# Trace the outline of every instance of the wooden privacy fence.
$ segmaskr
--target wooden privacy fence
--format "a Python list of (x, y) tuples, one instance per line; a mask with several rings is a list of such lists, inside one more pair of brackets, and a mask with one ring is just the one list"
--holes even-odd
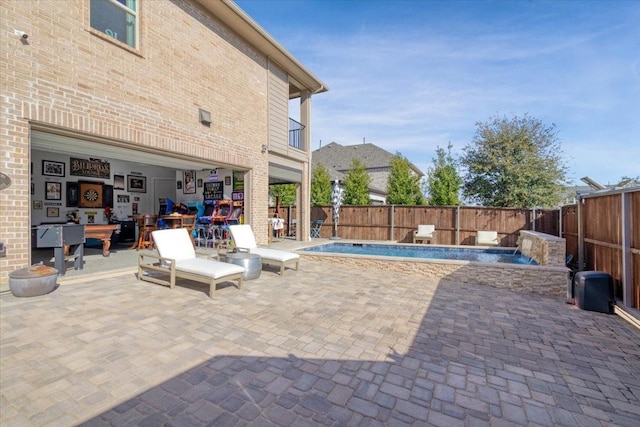
[(578, 204), (563, 206), (562, 211), (562, 237), (566, 240), (567, 254), (572, 254), (579, 263), (582, 271), (602, 271), (611, 275), (614, 281), (614, 292), (616, 299), (623, 301), (624, 305), (629, 308), (640, 309), (640, 189), (624, 189), (580, 195)]
[[(340, 207), (340, 219), (338, 223), (338, 236), (343, 239), (364, 240), (389, 240), (410, 243), (414, 232), (419, 224), (434, 224), (436, 228), (436, 243), (441, 244), (449, 244), (474, 245), (476, 230), (493, 230), (498, 232), (500, 246), (515, 247), (519, 230), (532, 230), (559, 236), (559, 209), (527, 209), (454, 206), (443, 207), (394, 205), (372, 206), (353, 206), (349, 205)], [(311, 208), (311, 222), (315, 223), (319, 219), (324, 221), (320, 235), (323, 238), (333, 237), (333, 209), (330, 205)], [(290, 219), (295, 217), (295, 207), (279, 209), (278, 216), (285, 220), (285, 231), (288, 236), (292, 234), (289, 230)], [(269, 216), (273, 216), (275, 209), (270, 207)]]

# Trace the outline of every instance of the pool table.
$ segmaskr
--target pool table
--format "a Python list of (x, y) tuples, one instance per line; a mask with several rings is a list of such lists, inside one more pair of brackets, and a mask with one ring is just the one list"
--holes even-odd
[(89, 238), (93, 238), (97, 239), (102, 240), (103, 244), (103, 256), (108, 257), (110, 253), (109, 250), (111, 243), (111, 236), (113, 232), (119, 233), (120, 228), (120, 224), (86, 224), (84, 230), (84, 235), (85, 239)]

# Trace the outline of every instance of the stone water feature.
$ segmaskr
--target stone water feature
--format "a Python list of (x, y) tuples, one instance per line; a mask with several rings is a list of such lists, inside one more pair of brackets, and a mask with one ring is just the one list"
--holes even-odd
[(535, 260), (539, 265), (560, 266), (565, 266), (566, 260), (566, 244), (565, 239), (548, 234), (532, 231), (521, 230), (517, 243), (517, 248), (522, 254)]

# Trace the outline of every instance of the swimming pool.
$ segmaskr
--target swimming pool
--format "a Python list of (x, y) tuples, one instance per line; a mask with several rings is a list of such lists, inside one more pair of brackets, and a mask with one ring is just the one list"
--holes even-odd
[(303, 249), (303, 251), (342, 254), (367, 255), (374, 255), (398, 257), (412, 258), (443, 259), (480, 262), (487, 263), (505, 263), (537, 265), (535, 261), (515, 250), (476, 248), (448, 247), (428, 246), (355, 243), (339, 243), (335, 242)]
[[(296, 250), (304, 260), (346, 265), (354, 268), (354, 280), (357, 280), (357, 269), (368, 269), (414, 275), (418, 286), (426, 279), (446, 280), (464, 284), (484, 285), (517, 291), (538, 293), (557, 296), (566, 296), (568, 269), (563, 266), (532, 263), (525, 257), (513, 262), (483, 262), (478, 259), (490, 255), (495, 256), (495, 252), (504, 255), (513, 255), (516, 248), (479, 248), (464, 246), (413, 245), (399, 243), (346, 241), (312, 245)], [(454, 259), (450, 259), (451, 253), (468, 254), (468, 250), (472, 254), (476, 254), (478, 260)], [(414, 257), (422, 251), (431, 251), (441, 258), (432, 258)], [(339, 250), (350, 252), (335, 252)], [(371, 253), (365, 254), (365, 249)]]

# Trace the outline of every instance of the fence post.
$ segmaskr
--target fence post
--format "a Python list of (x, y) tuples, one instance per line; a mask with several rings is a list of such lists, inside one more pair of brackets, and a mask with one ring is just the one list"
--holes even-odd
[(623, 303), (626, 308), (633, 308), (633, 299), (632, 267), (631, 244), (631, 206), (630, 193), (624, 191), (621, 195), (621, 237), (622, 269)]
[(456, 235), (455, 239), (456, 241), (456, 245), (460, 245), (460, 205), (458, 205), (456, 209), (456, 221), (455, 219), (456, 227)]
[(534, 206), (533, 211), (533, 218), (532, 227), (532, 231), (536, 231), (536, 222), (537, 218), (536, 213), (536, 209)]
[(576, 208), (577, 216), (577, 233), (578, 255), (578, 270), (583, 272), (583, 267), (585, 263), (584, 244), (584, 229), (582, 219), (584, 212), (583, 206), (584, 200), (579, 194)]
[(558, 232), (559, 236), (557, 237), (563, 238), (563, 208), (562, 204), (559, 208), (559, 215), (558, 222), (559, 230)]
[(394, 205), (390, 205), (390, 211), (389, 209), (390, 219), (389, 217), (391, 227), (390, 228), (390, 236), (389, 240), (395, 240), (394, 237), (395, 235), (394, 230), (395, 224), (394, 215)]

